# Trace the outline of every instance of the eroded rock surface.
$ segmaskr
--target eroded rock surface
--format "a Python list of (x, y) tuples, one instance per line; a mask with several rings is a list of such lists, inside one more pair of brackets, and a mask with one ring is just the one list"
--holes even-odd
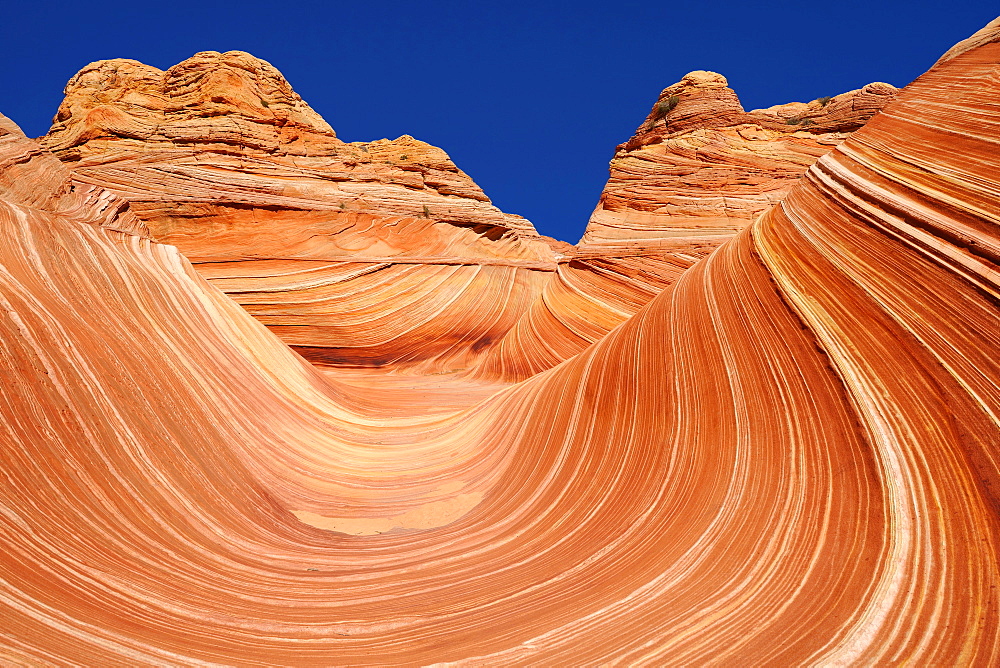
[(244, 52), (203, 52), (165, 71), (128, 60), (101, 61), (87, 66), (70, 81), (53, 127), (41, 142), (68, 165), (80, 187), (102, 187), (126, 199), (157, 241), (177, 246), (199, 270), (302, 353), (317, 362), (364, 365), (407, 364), (446, 369), (464, 367), (507, 330), (528, 307), (556, 266), (551, 240), (538, 235), (528, 220), (497, 210), (480, 188), (439, 149), (411, 137), (346, 144), (295, 92), (274, 67)]
[(408, 137), (364, 143), (344, 144), (271, 65), (242, 52), (202, 52), (164, 72), (130, 60), (101, 61), (85, 68), (69, 82), (56, 122), (42, 143), (68, 164), (81, 187), (103, 187), (126, 199), (159, 241), (176, 245), (203, 274), (307, 358), (323, 364), (412, 368), (415, 372), (468, 370), (475, 378), (521, 380), (572, 357), (613, 329), (754, 217), (780, 199), (813, 161), (863, 124), (896, 90), (884, 83), (809, 104), (797, 103), (746, 113), (721, 74), (695, 71), (664, 91), (646, 120), (612, 160), (610, 180), (584, 237), (576, 248), (539, 236), (527, 220), (495, 210), (484, 193), (438, 149)]
[(895, 87), (879, 82), (834, 97), (746, 112), (723, 76), (713, 72), (691, 72), (679, 82), (663, 90), (653, 109), (630, 140), (619, 146), (610, 168), (611, 175), (579, 247), (584, 251), (609, 253), (663, 248), (716, 246), (783, 198), (805, 169), (867, 122), (897, 93)]
[(544, 292), (478, 366), (476, 375), (521, 380), (570, 358), (626, 320), (685, 271), (772, 206), (781, 201), (810, 165), (863, 125), (897, 93), (894, 86), (876, 82), (861, 89), (808, 103), (792, 103), (747, 113), (722, 74), (696, 70), (662, 92), (653, 109), (629, 141), (619, 146), (610, 166), (610, 177), (580, 243), (560, 263), (556, 275), (546, 284)]
[(863, 127), (812, 166), (781, 201), (689, 269), (615, 329), (564, 362), (515, 384), (448, 374), (418, 376), (310, 365), (197, 271), (175, 247), (149, 238), (125, 201), (97, 186), (83, 191), (59, 162), (0, 120), (0, 418), (0, 662), (16, 665), (600, 665), (996, 665), (1000, 660), (1000, 307), (1000, 172), (995, 159), (1000, 127), (1000, 19), (947, 54)]

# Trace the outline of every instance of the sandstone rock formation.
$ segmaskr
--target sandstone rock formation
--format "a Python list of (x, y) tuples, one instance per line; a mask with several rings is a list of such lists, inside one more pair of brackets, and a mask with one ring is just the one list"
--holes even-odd
[(629, 141), (619, 146), (610, 168), (611, 176), (580, 244), (582, 250), (610, 252), (713, 248), (781, 200), (809, 165), (863, 125), (894, 96), (896, 89), (887, 83), (872, 83), (861, 89), (806, 104), (792, 103), (746, 113), (724, 77), (713, 72), (690, 72), (681, 81), (663, 90), (652, 111)]
[(863, 127), (809, 169), (783, 200), (687, 271), (622, 324), (569, 360), (514, 385), (446, 374), (418, 377), (310, 365), (195, 270), (175, 247), (148, 238), (134, 204), (79, 178), (4, 121), (0, 132), (0, 356), (5, 382), (0, 398), (0, 620), (0, 660), (13, 665), (322, 665), (454, 663), (468, 665), (993, 665), (1000, 662), (1000, 306), (1000, 174), (995, 159), (1000, 127), (1000, 19), (952, 50)]
[[(73, 168), (74, 180), (84, 187), (101, 186), (127, 199), (158, 241), (176, 245), (204, 275), (310, 360), (327, 364), (451, 371), (467, 369), (478, 378), (519, 381), (576, 355), (633, 314), (695, 262), (781, 197), (811, 163), (869, 118), (892, 95), (893, 87), (880, 83), (812, 105), (792, 104), (747, 114), (721, 75), (697, 71), (663, 91), (652, 113), (612, 163), (612, 176), (579, 249), (539, 237), (529, 222), (493, 208), (484, 193), (439, 150), (409, 137), (345, 145), (271, 65), (242, 52), (203, 52), (164, 72), (131, 60), (102, 61), (86, 67), (67, 84), (66, 97), (44, 144)], [(666, 124), (658, 121), (664, 101), (681, 100), (668, 114), (670, 142), (683, 150), (663, 153)]]
[(783, 105), (747, 113), (723, 75), (696, 70), (663, 91), (653, 109), (629, 141), (619, 146), (610, 168), (610, 177), (581, 242), (559, 265), (556, 275), (546, 285), (543, 293), (504, 338), (492, 348), (475, 370), (477, 376), (521, 380), (576, 355), (628, 318), (693, 265), (787, 194), (808, 167), (870, 119), (897, 92), (890, 84), (876, 83), (827, 99)]
[[(385, 363), (466, 366), (466, 359), (508, 330), (536, 296), (556, 264), (550, 240), (539, 236), (529, 221), (497, 210), (477, 185), (439, 149), (405, 135), (395, 140), (345, 143), (294, 91), (274, 67), (243, 52), (202, 52), (164, 72), (131, 60), (102, 61), (85, 67), (69, 83), (53, 126), (41, 143), (71, 167), (75, 184), (106, 189), (126, 199), (157, 241), (175, 245), (210, 279), (304, 354), (317, 361), (365, 365)], [(473, 308), (484, 292), (505, 296), (485, 310)], [(430, 321), (450, 319), (456, 322), (444, 333)], [(372, 304), (382, 307), (376, 318), (371, 312)]]

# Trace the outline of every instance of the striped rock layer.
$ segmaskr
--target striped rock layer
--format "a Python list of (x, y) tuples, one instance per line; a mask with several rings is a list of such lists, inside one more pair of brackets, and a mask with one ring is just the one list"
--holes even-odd
[(494, 383), (454, 375), (411, 377), (310, 365), (197, 272), (176, 248), (148, 238), (128, 202), (97, 188), (79, 192), (70, 172), (5, 123), (0, 123), (0, 362), (3, 366), (0, 479), (0, 659), (14, 665), (343, 665), (348, 664), (621, 665), (995, 665), (1000, 659), (1000, 469), (1000, 177), (995, 159), (1000, 135), (1000, 19), (948, 53), (861, 129), (811, 167), (784, 200), (688, 270), (623, 323), (574, 358), (518, 383)]
[(783, 198), (809, 165), (863, 125), (893, 97), (897, 89), (886, 83), (871, 83), (861, 89), (804, 104), (796, 102), (747, 113), (723, 76), (713, 72), (698, 71), (687, 74), (681, 81), (663, 90), (653, 109), (629, 141), (619, 146), (610, 167), (611, 175), (580, 244), (582, 250), (612, 252), (715, 246), (740, 230)]
[(72, 168), (74, 182), (85, 188), (100, 187), (125, 198), (156, 240), (176, 246), (205, 275), (307, 357), (318, 362), (364, 366), (393, 364), (459, 368), (514, 325), (555, 269), (554, 240), (539, 236), (529, 221), (496, 209), (480, 188), (439, 149), (405, 135), (394, 140), (346, 143), (301, 99), (273, 66), (242, 52), (202, 52), (165, 71), (130, 60), (99, 61), (86, 67), (70, 80), (53, 126), (41, 143)]
[(864, 124), (893, 97), (897, 90), (889, 84), (873, 83), (861, 89), (808, 103), (792, 103), (747, 113), (722, 74), (696, 70), (662, 91), (655, 106), (630, 140), (619, 146), (610, 166), (610, 177), (581, 240), (560, 264), (539, 299), (477, 366), (475, 375), (520, 380), (559, 363), (582, 351), (632, 315), (685, 271), (772, 206), (781, 201), (810, 165)]
[[(895, 91), (884, 83), (808, 105), (798, 103), (747, 114), (721, 75), (696, 71), (663, 92), (653, 112), (612, 163), (612, 178), (578, 249), (538, 236), (529, 222), (494, 209), (480, 189), (438, 149), (411, 138), (346, 145), (269, 64), (242, 52), (203, 52), (164, 72), (131, 60), (100, 61), (85, 68), (68, 83), (64, 100), (44, 144), (72, 168), (74, 181), (84, 188), (102, 187), (126, 199), (157, 241), (176, 245), (201, 273), (307, 358), (320, 364), (449, 372), (463, 370), (485, 380), (520, 381), (578, 354), (633, 314), (687, 269), (782, 196), (816, 158), (863, 124)], [(636, 215), (665, 224), (667, 230), (635, 227)], [(660, 122), (657, 108), (671, 98), (680, 101)], [(607, 222), (615, 215), (626, 225), (608, 238)]]

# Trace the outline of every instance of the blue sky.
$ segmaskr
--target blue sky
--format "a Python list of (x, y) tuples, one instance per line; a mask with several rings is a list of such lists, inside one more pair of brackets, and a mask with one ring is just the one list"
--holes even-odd
[(927, 69), (944, 51), (1000, 14), (996, 1), (940, 2), (908, 1), (774, 2), (556, 2), (508, 3), (472, 2), (187, 2), (132, 2), (9, 3), (0, 30), (0, 111), (20, 124), (29, 135), (43, 135), (57, 108), (65, 82), (87, 62), (125, 56), (165, 69), (200, 50), (245, 50), (276, 65), (299, 93), (349, 142), (410, 134), (445, 149), (503, 210), (529, 217), (542, 233), (573, 242), (579, 239), (607, 176), (607, 164), (617, 144), (626, 140), (645, 116), (660, 91), (694, 68), (724, 73), (748, 109), (836, 94), (878, 79), (901, 87)]

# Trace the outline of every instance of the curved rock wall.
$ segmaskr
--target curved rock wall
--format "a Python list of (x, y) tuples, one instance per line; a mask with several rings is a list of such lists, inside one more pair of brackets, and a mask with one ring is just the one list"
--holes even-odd
[[(478, 186), (439, 149), (409, 137), (347, 144), (299, 97), (274, 67), (243, 52), (202, 52), (164, 72), (131, 60), (102, 61), (85, 67), (68, 84), (54, 124), (41, 143), (71, 167), (79, 188), (104, 188), (127, 200), (156, 240), (176, 246), (209, 278), (311, 360), (323, 363), (452, 369), (469, 365), (489, 343), (503, 335), (538, 294), (555, 265), (550, 240), (539, 236), (529, 221), (497, 210)], [(451, 322), (444, 332), (428, 321)], [(502, 296), (482, 306), (485, 294)], [(382, 309), (376, 318), (370, 313), (372, 304)]]
[(995, 157), (1000, 127), (1000, 20), (948, 55), (843, 144), (812, 167), (779, 205), (692, 267), (624, 323), (568, 361), (512, 386), (450, 376), (407, 377), (310, 366), (198, 274), (174, 248), (116, 228), (113, 215), (94, 212), (113, 197), (87, 193), (87, 207), (62, 204), (64, 177), (50, 161), (10, 159), (38, 150), (8, 129), (0, 140), (2, 165), (20, 165), (19, 180), (1, 179), (0, 358), (6, 383), (0, 399), (1, 658), (12, 664), (95, 665), (285, 664), (646, 665), (683, 664), (782, 665), (993, 665), (1000, 660), (1000, 585), (997, 445), (1000, 440), (1000, 195)]
[(897, 93), (894, 86), (876, 82), (858, 90), (804, 104), (792, 103), (746, 113), (724, 77), (714, 72), (690, 72), (679, 82), (663, 90), (652, 111), (630, 140), (619, 146), (610, 168), (611, 175), (579, 246), (584, 251), (610, 253), (629, 251), (673, 250), (677, 245), (719, 244), (783, 198), (809, 165), (867, 122)]
[[(409, 137), (345, 145), (272, 66), (243, 52), (203, 52), (163, 72), (130, 60), (101, 61), (85, 68), (67, 84), (65, 99), (44, 144), (71, 167), (79, 188), (107, 188), (127, 200), (157, 241), (176, 245), (202, 273), (311, 361), (330, 365), (392, 368), (415, 373), (468, 370), (472, 377), (518, 381), (570, 358), (623, 322), (684, 271), (781, 197), (815, 159), (864, 123), (896, 90), (879, 83), (831, 99), (746, 113), (721, 74), (695, 71), (663, 91), (653, 111), (612, 163), (611, 178), (578, 249), (538, 236), (530, 222), (494, 209), (483, 192), (439, 150)], [(669, 100), (677, 101), (665, 115), (657, 111)]]
[(697, 70), (663, 91), (649, 115), (629, 141), (619, 146), (610, 166), (610, 177), (580, 243), (560, 259), (559, 270), (513, 329), (476, 365), (475, 376), (521, 380), (574, 356), (628, 318), (685, 271), (777, 202), (781, 201), (809, 166), (865, 123), (896, 94), (894, 86), (875, 82), (861, 89), (807, 104), (793, 103), (747, 113), (722, 75)]

